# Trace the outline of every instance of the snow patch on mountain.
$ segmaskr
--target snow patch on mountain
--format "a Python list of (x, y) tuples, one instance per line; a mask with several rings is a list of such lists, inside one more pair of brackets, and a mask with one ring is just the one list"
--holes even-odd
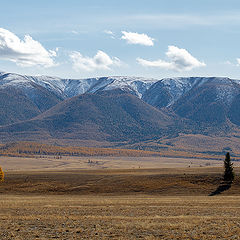
[(230, 106), (230, 105), (235, 97), (239, 94), (240, 88), (240, 82), (237, 80), (226, 79), (222, 79), (222, 84), (221, 84), (216, 87), (217, 93), (217, 100), (218, 100), (222, 101), (225, 105)]
[(141, 98), (144, 92), (149, 89), (151, 85), (152, 85), (159, 80), (153, 79), (149, 79), (137, 77), (108, 77), (96, 84), (91, 90), (91, 92), (95, 92), (99, 90), (111, 90), (119, 88), (117, 89), (127, 90), (134, 93), (134, 94), (140, 98)]
[[(62, 79), (57, 77), (43, 76), (28, 76), (11, 73), (0, 72), (0, 88), (13, 87), (22, 89), (25, 94), (33, 96), (34, 92), (33, 89), (37, 90), (37, 86), (40, 86), (56, 94), (63, 99), (79, 95), (87, 92), (94, 93), (98, 91), (120, 89), (131, 92), (140, 98), (142, 98), (145, 93), (148, 93), (147, 102), (155, 106), (155, 102), (159, 100), (161, 89), (167, 90), (169, 97), (166, 107), (168, 107), (173, 104), (186, 93), (195, 87), (199, 87), (205, 84), (216, 84), (217, 94), (217, 99), (224, 101), (229, 105), (238, 92), (236, 88), (238, 84), (240, 88), (240, 82), (237, 80), (232, 80), (227, 78), (207, 77), (191, 77), (165, 78), (160, 80), (151, 78), (119, 76), (81, 79)], [(151, 93), (151, 87), (156, 88)]]
[(65, 93), (67, 97), (71, 97), (79, 95), (87, 92), (91, 87), (97, 83), (98, 79), (96, 78), (90, 78), (88, 79), (84, 79), (76, 80), (70, 79), (66, 80), (66, 84), (64, 89), (64, 93)]
[(101, 90), (112, 90), (117, 88), (130, 91), (140, 98), (141, 98), (143, 93), (148, 90), (150, 86), (158, 80), (150, 78), (151, 79), (136, 77), (102, 77), (98, 78), (76, 79), (62, 79), (57, 77), (41, 76), (26, 76), (17, 74), (0, 72), (0, 87), (4, 88), (10, 86), (19, 88), (23, 89), (26, 94), (29, 88), (34, 88), (34, 84), (41, 86), (50, 91), (53, 92), (63, 98), (67, 98), (82, 94), (87, 92), (94, 93)]
[[(229, 104), (237, 92), (236, 88), (237, 87), (233, 86), (224, 92), (224, 86), (228, 86), (232, 84), (233, 80), (228, 78), (210, 77), (179, 77), (177, 78), (165, 78), (157, 82), (149, 89), (144, 96), (144, 100), (148, 103), (154, 106), (158, 106), (165, 107), (169, 107), (171, 106), (186, 93), (196, 88), (202, 87), (205, 84), (209, 84), (209, 86), (214, 86), (220, 90), (218, 90), (219, 99), (228, 97)], [(226, 96), (231, 94), (233, 96)], [(162, 92), (163, 94), (161, 98)]]
[(162, 80), (161, 80), (164, 85), (168, 90), (171, 96), (171, 100), (168, 104), (167, 107), (171, 105), (179, 99), (183, 94), (191, 89), (195, 83), (195, 82), (190, 81), (190, 79), (188, 78), (167, 78)]

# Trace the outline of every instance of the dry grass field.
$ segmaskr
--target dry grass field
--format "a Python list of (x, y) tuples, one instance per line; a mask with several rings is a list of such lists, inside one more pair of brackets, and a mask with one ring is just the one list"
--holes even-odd
[[(167, 196), (194, 196), (198, 195), (207, 196), (217, 189), (221, 185), (223, 168), (211, 167), (201, 168), (173, 168), (151, 169), (110, 169), (98, 170), (40, 171), (9, 171), (5, 172), (5, 181), (0, 184), (0, 194), (39, 194), (56, 195), (60, 194), (65, 195), (110, 195), (118, 196), (122, 195), (143, 194)], [(239, 168), (235, 168), (236, 178), (230, 189), (221, 193), (224, 195), (238, 195), (240, 192), (240, 179)]]
[(39, 195), (35, 196), (17, 195), (2, 195), (0, 202), (0, 222), (1, 228), (0, 235), (0, 239), (22, 239), (26, 240), (39, 239), (170, 239), (239, 239), (240, 233), (240, 196), (234, 196), (216, 197), (198, 196), (187, 197), (181, 196), (178, 197), (174, 196), (169, 197), (143, 195), (133, 196), (87, 196), (65, 195), (59, 196)]
[(222, 184), (222, 162), (212, 160), (176, 158), (156, 158), (152, 157), (146, 158), (101, 157), (90, 158), (94, 162), (98, 160), (98, 164), (88, 164), (89, 158), (85, 157), (80, 158), (64, 156), (60, 160), (49, 156), (45, 158), (15, 158), (1, 157), (0, 161), (5, 171), (5, 181), (0, 184), (0, 224), (1, 228), (0, 239), (22, 239), (26, 240), (41, 239), (187, 239), (240, 239), (240, 168), (235, 164), (236, 179), (229, 189), (226, 189), (219, 194), (210, 197)]
[[(5, 171), (13, 171), (17, 170), (24, 171), (46, 171), (53, 170), (51, 171), (62, 170), (80, 170), (87, 169), (91, 170), (112, 169), (126, 169), (167, 168), (206, 167), (222, 167), (224, 161), (220, 160), (197, 159), (185, 158), (157, 157), (150, 156), (148, 157), (105, 157), (99, 156), (92, 157), (62, 156), (60, 159), (50, 155), (50, 156), (21, 157), (14, 157), (0, 156), (0, 166), (2, 166)], [(240, 162), (234, 162), (234, 166), (240, 166)]]

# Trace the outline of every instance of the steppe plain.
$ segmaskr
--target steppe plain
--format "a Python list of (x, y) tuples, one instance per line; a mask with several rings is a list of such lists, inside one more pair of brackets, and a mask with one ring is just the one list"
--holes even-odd
[(234, 162), (236, 178), (232, 185), (224, 191), (216, 191), (222, 184), (223, 162), (219, 160), (153, 157), (74, 157), (64, 156), (59, 159), (49, 156), (39, 158), (1, 157), (0, 161), (5, 173), (5, 180), (0, 186), (1, 197), (0, 202), (0, 222), (1, 228), (0, 239), (137, 239), (240, 239), (240, 182), (238, 162)]

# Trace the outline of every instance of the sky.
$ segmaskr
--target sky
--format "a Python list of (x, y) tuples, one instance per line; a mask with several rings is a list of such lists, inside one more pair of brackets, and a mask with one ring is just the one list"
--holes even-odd
[(119, 1), (115, 0), (43, 0), (39, 1), (25, 0), (10, 0), (1, 2), (0, 27), (0, 71), (31, 75), (48, 75), (66, 78), (79, 78), (109, 76), (137, 76), (157, 78), (188, 76), (219, 76), (240, 79), (240, 53), (239, 49), (240, 37), (240, 0), (201, 0), (197, 1), (187, 0), (123, 0)]

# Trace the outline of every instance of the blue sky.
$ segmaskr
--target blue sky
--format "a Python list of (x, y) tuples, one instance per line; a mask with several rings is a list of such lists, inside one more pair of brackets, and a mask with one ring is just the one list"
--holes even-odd
[(0, 71), (15, 72), (23, 74), (40, 75), (52, 75), (61, 77), (78, 78), (101, 76), (113, 76), (120, 75), (152, 77), (157, 78), (181, 76), (225, 76), (235, 78), (240, 78), (240, 53), (239, 49), (240, 35), (240, 0), (201, 0), (197, 1), (181, 0), (170, 0), (166, 1), (156, 0), (133, 0), (129, 1), (101, 0), (96, 1), (66, 0), (43, 0), (39, 1), (21, 0), (10, 0), (1, 2), (0, 27)]

